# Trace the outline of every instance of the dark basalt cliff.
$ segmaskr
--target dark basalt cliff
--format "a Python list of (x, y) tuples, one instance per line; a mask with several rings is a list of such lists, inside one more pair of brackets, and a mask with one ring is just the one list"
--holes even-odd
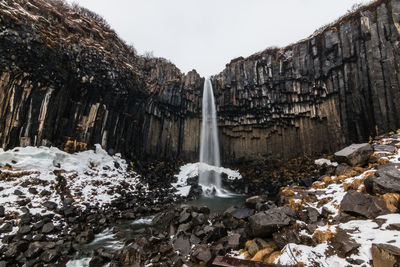
[[(53, 145), (63, 148), (68, 140), (86, 143), (90, 146), (99, 143), (111, 153), (120, 152), (132, 159), (178, 158), (196, 161), (198, 154), (201, 113), (201, 94), (204, 80), (194, 70), (184, 75), (172, 64), (163, 59), (139, 57), (96, 15), (82, 8), (72, 8), (56, 0), (42, 0), (24, 1), (7, 0), (0, 2), (0, 142), (3, 148), (30, 145)], [(234, 60), (219, 74), (212, 78), (217, 101), (222, 158), (233, 160), (272, 157), (288, 158), (304, 153), (308, 154), (330, 152), (348, 143), (365, 141), (377, 131), (387, 131), (400, 127), (399, 61), (400, 21), (400, 1), (381, 0), (344, 17), (314, 36), (284, 48), (260, 52), (245, 59), (241, 58)]]

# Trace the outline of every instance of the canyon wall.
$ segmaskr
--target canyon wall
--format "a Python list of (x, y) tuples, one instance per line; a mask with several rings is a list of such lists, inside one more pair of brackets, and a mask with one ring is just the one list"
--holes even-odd
[[(163, 59), (139, 56), (116, 35), (101, 19), (89, 11), (69, 6), (57, 0), (47, 1), (42, 0), (20, 1), (0, 1), (0, 143), (4, 149), (29, 145), (53, 145), (63, 148), (67, 145), (92, 147), (98, 142), (111, 153), (119, 152), (131, 159), (149, 159), (178, 158), (190, 161), (198, 160), (199, 139), (201, 118), (201, 94), (204, 80), (194, 70), (184, 75), (171, 63)], [(332, 152), (351, 142), (361, 142), (378, 133), (400, 128), (399, 60), (400, 20), (400, 1), (381, 0), (344, 17), (308, 39), (281, 49), (272, 49), (231, 61), (222, 72), (212, 78), (217, 104), (222, 161), (272, 157), (286, 159), (303, 153), (315, 154)]]
[(225, 70), (214, 77), (214, 87), (218, 96), (221, 136), (221, 145), (225, 156), (260, 158), (275, 155), (287, 158), (303, 153), (322, 153), (331, 152), (353, 142), (364, 142), (377, 133), (383, 133), (400, 127), (400, 78), (399, 74), (400, 66), (399, 21), (400, 1), (378, 1), (354, 13), (347, 15), (311, 37), (282, 49), (271, 49), (253, 55), (248, 58), (238, 58), (227, 65)]

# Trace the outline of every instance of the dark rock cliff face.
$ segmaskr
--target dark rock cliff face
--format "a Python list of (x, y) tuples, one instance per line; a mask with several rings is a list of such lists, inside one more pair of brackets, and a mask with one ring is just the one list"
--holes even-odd
[[(62, 148), (70, 140), (86, 143), (90, 146), (99, 143), (112, 153), (119, 152), (132, 159), (178, 158), (195, 161), (198, 155), (201, 113), (201, 95), (204, 80), (194, 71), (184, 75), (172, 64), (162, 59), (140, 57), (121, 41), (103, 21), (87, 10), (70, 7), (57, 0), (7, 1), (0, 2), (0, 142), (3, 148), (30, 145), (54, 145)], [(217, 101), (222, 158), (231, 160), (273, 157), (289, 158), (302, 153), (314, 153), (331, 152), (348, 143), (367, 140), (370, 135), (400, 127), (399, 61), (400, 19), (400, 1), (382, 0), (345, 17), (313, 37), (282, 49), (267, 50), (245, 59), (237, 59), (228, 64), (224, 71), (212, 78)]]
[(121, 152), (130, 158), (163, 157), (176, 157), (193, 158), (197, 157), (198, 133), (192, 129), (198, 129), (199, 119), (199, 94), (203, 81), (195, 71), (184, 75), (173, 65), (162, 59), (146, 58), (135, 55), (133, 50), (128, 47), (99, 19), (88, 11), (77, 8), (73, 9), (59, 1), (0, 1), (0, 141), (4, 149), (20, 145), (52, 145), (63, 147), (68, 139), (86, 143), (90, 146), (99, 143), (111, 152)]

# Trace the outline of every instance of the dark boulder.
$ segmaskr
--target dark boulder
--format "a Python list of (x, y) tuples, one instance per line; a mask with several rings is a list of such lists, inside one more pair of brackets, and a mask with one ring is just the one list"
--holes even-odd
[(12, 223), (8, 222), (3, 223), (0, 227), (0, 233), (7, 233), (12, 231), (13, 227)]
[(49, 201), (44, 201), (46, 202), (42, 203), (43, 206), (50, 210), (55, 210), (57, 208), (57, 204), (55, 202)]
[(55, 262), (60, 255), (60, 251), (57, 249), (47, 249), (49, 250), (45, 250), (40, 256), (40, 258), (43, 262), (47, 263)]
[(205, 264), (209, 263), (212, 258), (212, 255), (210, 250), (205, 243), (196, 247), (195, 248), (192, 254), (193, 257), (200, 261), (204, 262)]
[(352, 166), (361, 166), (367, 163), (370, 156), (373, 152), (373, 150), (370, 144), (366, 143), (361, 143), (363, 144), (353, 144), (339, 151), (334, 154), (335, 156), (336, 161), (340, 163), (346, 163)]
[(253, 235), (253, 236), (260, 237), (270, 236), (274, 232), (281, 228), (281, 227), (289, 225), (291, 221), (291, 217), (295, 217), (296, 215), (293, 210), (288, 207), (278, 207), (280, 208), (275, 208), (262, 212), (260, 212), (254, 215), (249, 217), (250, 229)]
[(190, 251), (191, 246), (189, 240), (190, 239), (183, 235), (179, 235), (173, 242), (173, 245), (174, 249), (179, 251), (184, 255), (188, 255)]
[(345, 231), (338, 227), (336, 233), (329, 241), (329, 245), (335, 250), (335, 254), (336, 254), (340, 257), (345, 258), (357, 252), (357, 250), (360, 246), (361, 245), (349, 237), (351, 236)]
[(389, 213), (389, 210), (387, 209), (385, 201), (382, 199), (368, 194), (362, 193), (355, 191), (349, 191), (343, 198), (340, 205), (340, 210), (346, 213), (357, 216), (362, 216), (368, 218), (374, 218), (380, 215)]
[(374, 175), (368, 176), (364, 183), (367, 192), (371, 194), (380, 194), (382, 195), (386, 193), (400, 193), (400, 171), (398, 168), (400, 165), (398, 164), (386, 164), (378, 167), (378, 169)]
[(373, 147), (374, 151), (381, 151), (393, 153), (395, 152), (396, 148), (394, 144), (393, 145), (391, 144), (387, 145), (381, 144), (374, 144)]
[(54, 229), (55, 228), (52, 222), (50, 222), (45, 224), (44, 224), (42, 228), (42, 233), (45, 234), (51, 233)]
[(239, 208), (235, 207), (230, 207), (224, 212), (229, 214), (233, 217), (237, 219), (244, 219), (249, 217), (253, 215), (254, 213), (255, 212), (251, 209), (246, 207)]

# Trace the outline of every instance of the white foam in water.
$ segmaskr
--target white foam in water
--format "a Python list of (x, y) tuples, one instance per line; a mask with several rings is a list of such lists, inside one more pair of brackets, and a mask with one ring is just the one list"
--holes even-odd
[(81, 258), (83, 259), (79, 259), (71, 260), (66, 263), (66, 267), (88, 267), (89, 265), (89, 261), (90, 263), (91, 258)]
[[(203, 163), (197, 162), (199, 163), (191, 163), (184, 165), (180, 167), (180, 171), (178, 175), (174, 175), (177, 177), (177, 182), (171, 185), (178, 189), (178, 194), (185, 196), (189, 193), (190, 188), (187, 184), (187, 180), (191, 178), (195, 177), (199, 175), (199, 169), (207, 170), (211, 170), (221, 175), (222, 173), (226, 174), (228, 179), (232, 180), (241, 179), (242, 177), (238, 171), (227, 168), (214, 166)], [(234, 195), (222, 189), (218, 190), (216, 190), (215, 195), (221, 197), (229, 197)], [(205, 185), (201, 185), (204, 191), (213, 189), (213, 186), (209, 187)], [(185, 193), (185, 189), (187, 194), (181, 194)]]
[(152, 216), (144, 217), (133, 221), (131, 224), (136, 225), (134, 224), (150, 225), (152, 224), (152, 221), (155, 216), (154, 215)]

